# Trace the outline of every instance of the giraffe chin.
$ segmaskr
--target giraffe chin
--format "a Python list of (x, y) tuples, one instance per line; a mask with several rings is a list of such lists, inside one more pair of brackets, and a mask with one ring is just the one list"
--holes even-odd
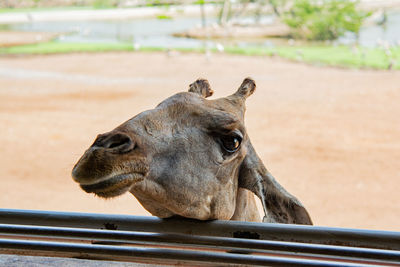
[(83, 190), (88, 193), (93, 193), (98, 196), (102, 198), (111, 198), (116, 197), (125, 193), (130, 190), (130, 189), (134, 184), (143, 180), (144, 176), (141, 174), (135, 173), (129, 174), (122, 174), (114, 176), (106, 180), (97, 183), (86, 185), (79, 185)]

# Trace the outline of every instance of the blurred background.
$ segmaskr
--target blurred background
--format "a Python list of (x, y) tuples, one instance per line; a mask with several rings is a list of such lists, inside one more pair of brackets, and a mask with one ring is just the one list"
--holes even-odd
[(143, 110), (152, 108), (168, 96), (187, 89), (189, 84), (199, 77), (207, 78), (215, 92), (214, 97), (222, 97), (234, 92), (245, 77), (250, 76), (257, 81), (257, 91), (247, 102), (246, 126), (254, 147), (268, 168), (281, 184), (303, 202), (317, 225), (388, 230), (399, 230), (400, 212), (400, 164), (400, 0), (218, 0), (214, 1), (196, 0), (1, 0), (0, 5), (0, 119), (2, 143), (0, 150), (0, 208), (9, 208), (149, 215), (130, 193), (111, 200), (103, 200), (83, 192), (70, 176), (73, 165), (98, 134), (109, 131)]

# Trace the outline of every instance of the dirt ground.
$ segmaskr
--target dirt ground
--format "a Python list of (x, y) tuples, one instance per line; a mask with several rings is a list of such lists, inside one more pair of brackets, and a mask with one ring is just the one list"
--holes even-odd
[(131, 53), (109, 53), (105, 54), (79, 54), (0, 58), (0, 120), (1, 130), (0, 169), (0, 208), (32, 209), (149, 215), (130, 194), (111, 200), (103, 200), (83, 192), (70, 176), (71, 169), (82, 153), (93, 141), (96, 135), (110, 130), (139, 112), (153, 107), (166, 97), (183, 90), (198, 77), (208, 78), (215, 92), (215, 98), (233, 93), (246, 75), (253, 77), (258, 85), (256, 93), (247, 100), (247, 129), (258, 154), (279, 182), (303, 202), (317, 225), (358, 228), (400, 230), (400, 163), (400, 72), (388, 71), (363, 71), (313, 67), (271, 58), (213, 55), (210, 60), (200, 54)]
[(35, 44), (41, 42), (47, 42), (57, 37), (57, 34), (52, 33), (36, 32), (4, 32), (0, 31), (0, 48), (3, 47), (7, 47), (19, 45)]

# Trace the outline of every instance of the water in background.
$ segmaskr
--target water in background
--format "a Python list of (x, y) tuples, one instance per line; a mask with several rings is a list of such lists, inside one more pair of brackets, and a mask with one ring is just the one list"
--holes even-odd
[[(132, 42), (147, 47), (182, 48), (196, 48), (204, 46), (205, 42), (201, 40), (171, 36), (174, 33), (182, 32), (196, 27), (200, 27), (201, 23), (200, 18), (177, 17), (173, 19), (158, 19), (154, 18), (123, 21), (83, 21), (79, 22), (75, 21), (55, 22), (35, 22), (16, 24), (4, 25), (8, 30), (21, 31), (50, 32), (62, 33), (58, 39), (62, 42), (125, 42)], [(387, 23), (383, 26), (374, 25), (363, 27), (359, 35), (358, 43), (363, 46), (368, 47), (373, 47), (379, 45), (384, 41), (392, 45), (400, 45), (400, 12), (387, 13)], [(239, 40), (235, 42), (241, 46), (252, 45), (273, 45), (274, 41), (259, 38), (258, 40)], [(335, 42), (339, 44), (352, 44), (356, 42), (356, 36), (349, 34)], [(217, 22), (217, 18), (207, 18), (207, 24), (210, 25)], [(273, 21), (272, 17), (266, 16), (262, 18), (264, 22)]]

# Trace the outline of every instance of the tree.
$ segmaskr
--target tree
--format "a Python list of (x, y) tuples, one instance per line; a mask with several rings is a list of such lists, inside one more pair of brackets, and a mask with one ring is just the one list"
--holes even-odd
[(294, 0), (292, 7), (282, 15), (283, 22), (285, 22), (292, 30), (292, 34), (294, 38), (300, 38), (310, 40), (334, 40), (341, 36), (346, 32), (351, 32), (358, 34), (359, 31), (365, 18), (371, 14), (356, 9), (357, 2), (345, 0)]

